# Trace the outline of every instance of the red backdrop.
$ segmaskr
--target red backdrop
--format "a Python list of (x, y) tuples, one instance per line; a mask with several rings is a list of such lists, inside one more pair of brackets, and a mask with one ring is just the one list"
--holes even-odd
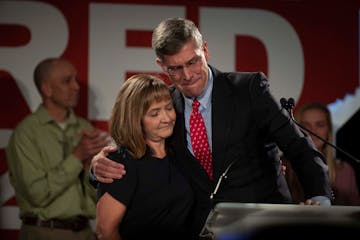
[[(137, 5), (151, 8), (155, 6), (184, 7), (185, 16), (195, 22), (201, 30), (201, 8), (212, 7), (231, 9), (250, 9), (265, 10), (275, 13), (285, 19), (294, 29), (302, 47), (303, 61), (303, 82), (297, 105), (307, 101), (318, 101), (329, 104), (339, 98), (343, 98), (346, 93), (352, 93), (359, 84), (359, 47), (359, 1), (312, 1), (308, 0), (298, 1), (284, 1), (276, 0), (264, 1), (258, 0), (248, 1), (212, 0), (182, 1), (178, 0), (171, 4), (166, 0), (152, 1), (144, 0), (92, 1), (88, 0), (74, 1), (62, 1), (48, 0), (39, 2), (48, 3), (63, 15), (68, 27), (68, 41), (61, 55), (71, 60), (79, 70), (79, 77), (82, 87), (80, 103), (76, 109), (77, 113), (90, 120), (98, 127), (106, 129), (107, 125), (104, 117), (90, 117), (89, 112), (89, 93), (88, 88), (90, 75), (89, 53), (90, 31), (92, 22), (90, 21), (91, 5), (96, 3), (109, 4), (119, 7), (123, 5)], [(7, 60), (1, 56), (2, 51), (10, 51), (6, 56), (14, 62), (29, 56), (10, 55), (12, 50), (24, 46), (30, 42), (33, 36), (31, 31), (25, 26), (21, 24), (6, 24), (1, 17), (4, 12), (6, 0), (0, 6), (0, 107), (2, 111), (0, 121), (0, 138), (3, 142), (0, 151), (0, 162), (1, 186), (10, 184), (6, 181), (7, 168), (4, 150), (10, 130), (27, 114), (31, 112), (32, 107), (28, 104), (28, 100), (21, 88), (21, 79), (16, 78), (16, 69), (21, 70), (22, 65), (11, 69), (5, 64)], [(266, 46), (258, 39), (251, 36), (237, 35), (235, 39), (234, 70), (241, 71), (262, 71), (268, 74), (270, 66)], [(151, 29), (134, 29), (129, 27), (125, 35), (126, 48), (138, 48), (151, 49)], [(3, 224), (9, 218), (18, 218), (18, 216), (10, 216), (3, 210), (10, 206), (16, 206), (15, 197), (2, 197), (1, 223), (0, 236), (4, 239), (12, 239), (17, 235), (18, 223), (10, 224)], [(124, 79), (138, 71), (131, 69), (125, 69), (126, 74)], [(133, 13), (134, 20), (145, 21), (150, 19), (142, 19), (143, 16)], [(2, 196), (9, 186), (0, 189)], [(41, 21), (40, 25), (47, 24), (51, 27), (51, 23)], [(279, 52), (279, 54), (288, 55), (292, 52)], [(42, 51), (42, 46), (38, 46), (36, 51)], [(222, 29), (214, 29), (221, 35)], [(277, 31), (273, 28), (273, 34), (278, 35)], [(215, 21), (221, 23), (221, 17)], [(224, 49), (230, 47), (225, 45)], [(217, 57), (210, 55), (213, 59)], [(148, 68), (143, 70), (149, 72)], [(210, 54), (212, 49), (210, 44)], [(263, 29), (267, 28), (266, 24)]]

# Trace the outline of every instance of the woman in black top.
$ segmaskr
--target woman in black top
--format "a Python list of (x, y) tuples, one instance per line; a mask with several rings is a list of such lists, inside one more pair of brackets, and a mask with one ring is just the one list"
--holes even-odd
[(193, 194), (190, 186), (182, 174), (175, 168), (171, 152), (165, 141), (172, 134), (176, 116), (168, 86), (161, 80), (153, 76), (140, 74), (132, 77), (125, 81), (118, 94), (112, 112), (109, 124), (110, 133), (119, 149), (108, 156), (113, 160), (126, 165), (127, 174), (109, 184), (100, 183), (98, 187), (98, 197), (96, 217), (96, 231), (98, 239), (143, 239), (147, 238), (164, 239), (190, 239), (188, 222), (193, 201)]

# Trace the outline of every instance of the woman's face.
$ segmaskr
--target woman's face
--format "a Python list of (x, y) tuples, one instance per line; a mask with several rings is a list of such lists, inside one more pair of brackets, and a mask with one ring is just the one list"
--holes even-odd
[(142, 120), (145, 136), (145, 140), (155, 142), (162, 141), (170, 136), (173, 132), (174, 124), (175, 126), (176, 115), (172, 100), (170, 99), (157, 102), (156, 101), (151, 104), (148, 110), (145, 114)]
[[(324, 139), (328, 139), (329, 130), (329, 126), (327, 121), (326, 114), (325, 112), (319, 109), (307, 109), (309, 110), (305, 110), (300, 118), (300, 124), (301, 124), (305, 127), (311, 131), (315, 133)], [(315, 144), (317, 149), (321, 150), (324, 144), (324, 142), (309, 133), (308, 133), (312, 139)]]

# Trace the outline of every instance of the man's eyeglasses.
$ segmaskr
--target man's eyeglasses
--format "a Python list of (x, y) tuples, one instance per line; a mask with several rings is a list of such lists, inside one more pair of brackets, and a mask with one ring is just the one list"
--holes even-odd
[(175, 66), (167, 66), (166, 69), (169, 75), (172, 76), (177, 76), (183, 73), (184, 68), (188, 68), (188, 70), (193, 71), (198, 67), (198, 63), (200, 63), (202, 59), (202, 57), (200, 56), (196, 56), (189, 61), (183, 65)]

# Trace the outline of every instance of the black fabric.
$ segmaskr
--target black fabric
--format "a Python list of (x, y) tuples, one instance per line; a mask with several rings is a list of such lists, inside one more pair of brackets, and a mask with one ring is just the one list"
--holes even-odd
[(188, 233), (190, 221), (188, 220), (192, 205), (193, 199), (192, 189), (185, 179), (174, 166), (171, 160), (167, 157), (162, 159), (151, 157), (145, 157), (139, 160), (135, 160), (118, 152), (109, 154), (109, 158), (126, 165), (126, 175), (110, 184), (99, 183), (98, 188), (98, 198), (107, 192), (120, 202), (127, 206), (127, 211), (120, 226), (120, 233), (123, 238), (128, 240), (133, 239), (143, 239), (147, 238), (162, 239), (189, 239)]
[(358, 109), (346, 123), (337, 131), (336, 136), (336, 145), (349, 154), (356, 158), (356, 160), (337, 150), (336, 153), (337, 158), (346, 161), (353, 166), (356, 174), (357, 182), (358, 187), (360, 192), (360, 162), (357, 161), (360, 159), (360, 148), (357, 140), (359, 136), (360, 132), (360, 109)]
[(210, 66), (214, 78), (212, 96), (212, 145), (214, 181), (210, 181), (202, 167), (187, 149), (186, 132), (184, 121), (184, 102), (182, 94), (176, 89), (172, 91), (173, 100), (177, 115), (176, 123), (173, 136), (171, 138), (179, 169), (187, 176), (195, 190), (195, 204), (194, 223), (195, 231), (199, 232), (204, 224), (212, 206), (210, 195), (214, 191), (215, 185), (221, 175), (230, 163), (236, 160), (228, 174), (228, 178), (223, 182), (217, 193), (217, 201), (230, 201), (247, 203), (291, 203), (290, 195), (284, 178), (279, 170), (280, 158), (278, 147), (292, 163), (303, 184), (307, 196), (331, 196), (330, 185), (322, 157), (307, 141), (296, 126), (289, 124), (289, 117), (280, 111), (279, 104), (270, 93), (269, 84), (264, 74), (260, 73), (224, 73)]
[(219, 201), (228, 201), (262, 203), (287, 203), (291, 201), (285, 180), (281, 173), (279, 166), (280, 156), (278, 152), (278, 147), (291, 162), (303, 185), (306, 195), (310, 197), (321, 195), (331, 197), (331, 192), (323, 157), (304, 137), (296, 126), (289, 124), (289, 117), (280, 111), (279, 104), (271, 95), (268, 81), (263, 73), (224, 73), (210, 66), (214, 79), (212, 95), (212, 145), (214, 181), (210, 181), (204, 169), (192, 155), (187, 148), (185, 123), (184, 122), (184, 102), (183, 95), (172, 85), (171, 90), (177, 115), (174, 133), (170, 139), (176, 158), (178, 168), (190, 182), (194, 190), (195, 198), (195, 204), (193, 214), (193, 231), (199, 233), (204, 225), (212, 206), (210, 196), (214, 189), (216, 183), (229, 164), (235, 160), (236, 162), (219, 190), (217, 195)]

